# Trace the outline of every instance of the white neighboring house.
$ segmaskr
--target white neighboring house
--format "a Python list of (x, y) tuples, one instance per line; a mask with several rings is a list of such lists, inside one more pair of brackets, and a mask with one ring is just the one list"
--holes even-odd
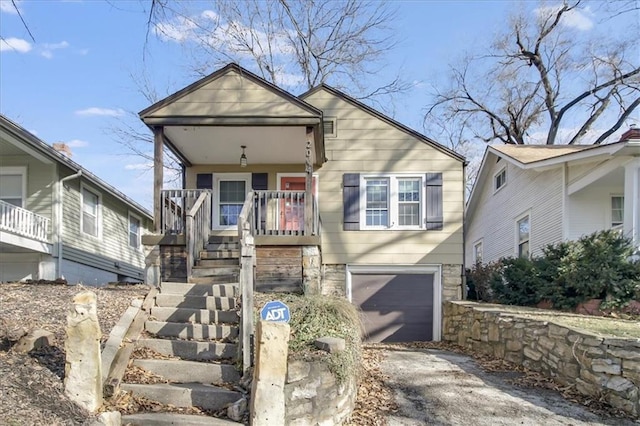
[(478, 261), (485, 263), (512, 256), (538, 256), (546, 245), (579, 238), (597, 231), (607, 229), (619, 229), (627, 236), (633, 239), (636, 245), (640, 245), (640, 129), (631, 127), (616, 143), (593, 146), (501, 145), (487, 147), (477, 179), (467, 204), (465, 230), (465, 266), (469, 267)]
[(141, 236), (152, 228), (152, 215), (144, 208), (73, 161), (4, 116), (0, 115), (0, 282), (43, 279), (52, 280), (63, 276), (68, 282), (95, 285), (116, 281), (143, 281), (144, 257)]

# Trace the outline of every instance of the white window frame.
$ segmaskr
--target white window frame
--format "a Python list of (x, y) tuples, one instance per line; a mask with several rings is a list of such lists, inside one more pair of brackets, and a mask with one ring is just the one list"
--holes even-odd
[[(473, 262), (474, 264), (478, 263), (482, 263), (484, 255), (483, 239), (481, 239), (476, 241), (473, 245)], [(478, 246), (480, 249), (480, 259), (478, 259)]]
[(26, 203), (27, 199), (26, 194), (26, 188), (27, 182), (26, 184), (27, 174), (27, 167), (23, 166), (16, 166), (14, 167), (0, 167), (0, 181), (2, 175), (21, 175), (21, 204), (20, 208), (26, 209)]
[[(141, 241), (143, 226), (142, 218), (136, 214), (130, 212), (128, 213), (127, 232), (127, 236), (128, 246), (133, 249), (138, 251), (142, 251), (142, 246)], [(131, 220), (132, 218), (136, 219), (139, 224), (137, 236), (137, 246), (131, 246)]]
[[(493, 179), (492, 183), (493, 185), (494, 193), (496, 193), (507, 185), (507, 170), (506, 166), (504, 166), (497, 172), (493, 175)], [(497, 183), (497, 178), (502, 174), (504, 174), (504, 179), (502, 184), (498, 188)]]
[[(337, 126), (337, 117), (323, 117), (322, 121), (323, 129), (324, 136), (327, 138), (336, 138), (338, 133)], [(324, 122), (332, 122), (333, 129), (333, 133), (324, 133)]]
[[(360, 177), (359, 201), (360, 219), (360, 230), (422, 230), (426, 229), (425, 219), (426, 217), (426, 202), (425, 198), (426, 172), (422, 173), (394, 174), (383, 173), (375, 174), (361, 174)], [(387, 179), (389, 183), (389, 222), (387, 226), (367, 226), (366, 221), (366, 182), (371, 179)], [(398, 181), (404, 179), (415, 179), (420, 181), (419, 201), (420, 205), (419, 210), (420, 217), (418, 225), (402, 226), (398, 225), (399, 212), (398, 189)]]
[[(515, 257), (520, 257), (520, 246), (524, 241), (528, 242), (529, 248), (529, 252), (527, 258), (531, 258), (532, 252), (532, 230), (531, 211), (528, 211), (515, 218)], [(529, 227), (528, 240), (520, 241), (519, 232), (519, 224), (524, 218), (528, 218)]]
[[(102, 240), (102, 220), (103, 216), (102, 212), (103, 208), (102, 194), (96, 190), (92, 187), (81, 183), (80, 190), (80, 231), (81, 235), (100, 240)], [(96, 235), (89, 234), (84, 232), (84, 195), (85, 191), (89, 192), (96, 196), (97, 196), (98, 202), (96, 212)]]
[[(609, 198), (609, 202), (608, 217), (609, 227), (612, 229), (616, 228), (620, 228), (624, 226), (625, 206), (624, 194), (612, 194)], [(622, 213), (622, 222), (614, 226), (613, 219), (613, 198), (622, 198), (622, 205), (621, 209)]]
[(213, 176), (214, 200), (212, 210), (213, 210), (212, 219), (212, 229), (219, 230), (232, 230), (237, 229), (237, 225), (233, 225), (225, 226), (219, 225), (220, 219), (220, 181), (245, 181), (245, 199), (247, 193), (253, 189), (251, 187), (252, 177), (251, 173), (214, 173)]

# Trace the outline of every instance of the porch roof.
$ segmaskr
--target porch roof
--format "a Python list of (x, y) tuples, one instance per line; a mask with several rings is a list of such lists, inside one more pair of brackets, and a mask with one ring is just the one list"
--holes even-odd
[(246, 154), (252, 163), (304, 163), (307, 138), (313, 137), (312, 155), (314, 164), (321, 165), (325, 160), (322, 115), (322, 111), (254, 74), (235, 64), (230, 64), (139, 112), (140, 117), (150, 128), (163, 127), (164, 142), (185, 165), (202, 164), (237, 164), (241, 153), (241, 146), (246, 145)]

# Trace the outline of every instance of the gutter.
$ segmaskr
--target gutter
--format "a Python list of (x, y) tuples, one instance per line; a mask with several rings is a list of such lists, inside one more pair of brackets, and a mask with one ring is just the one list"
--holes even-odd
[(57, 244), (58, 249), (57, 254), (56, 277), (64, 279), (62, 272), (63, 238), (63, 196), (64, 182), (77, 178), (82, 177), (82, 168), (77, 173), (65, 177), (59, 180), (57, 193), (58, 201), (57, 205), (58, 207), (58, 211), (56, 215), (56, 227), (58, 231)]

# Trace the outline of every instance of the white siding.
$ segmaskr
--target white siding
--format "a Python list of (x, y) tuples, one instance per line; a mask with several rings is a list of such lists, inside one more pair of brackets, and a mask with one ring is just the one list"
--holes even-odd
[[(562, 241), (562, 193), (563, 178), (562, 165), (555, 169), (542, 172), (528, 171), (523, 170), (503, 159), (497, 163), (495, 155), (488, 155), (485, 167), (489, 168), (486, 180), (478, 183), (483, 186), (476, 188), (478, 200), (472, 217), (467, 218), (465, 265), (473, 265), (473, 244), (479, 240), (483, 239), (483, 259), (484, 263), (516, 255), (516, 219), (530, 211), (530, 243), (532, 256), (540, 255), (542, 246)], [(507, 167), (507, 184), (494, 194), (493, 185), (493, 175), (506, 165)]]
[(624, 192), (624, 187), (616, 185), (603, 185), (593, 184), (569, 196), (568, 201), (567, 209), (569, 221), (569, 239), (574, 240), (597, 231), (611, 228), (611, 197), (615, 195), (621, 196)]

